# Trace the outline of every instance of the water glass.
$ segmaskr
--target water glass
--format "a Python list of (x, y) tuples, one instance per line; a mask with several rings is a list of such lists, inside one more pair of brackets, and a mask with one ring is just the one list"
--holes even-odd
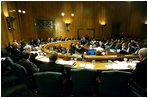
[(109, 59), (108, 62), (111, 66), (112, 62), (111, 59), (110, 61)]
[(126, 63), (128, 59), (126, 58), (123, 59)]
[(95, 60), (92, 60), (92, 64), (95, 65)]
[(77, 58), (74, 58), (75, 61), (77, 61)]
[(73, 58), (70, 59), (73, 60)]

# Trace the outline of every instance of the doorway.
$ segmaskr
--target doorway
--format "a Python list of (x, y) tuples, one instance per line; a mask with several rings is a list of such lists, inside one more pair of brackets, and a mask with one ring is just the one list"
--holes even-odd
[(94, 39), (95, 37), (95, 29), (93, 28), (81, 28), (79, 29), (78, 30), (78, 39), (81, 39), (83, 37), (90, 37), (87, 39)]

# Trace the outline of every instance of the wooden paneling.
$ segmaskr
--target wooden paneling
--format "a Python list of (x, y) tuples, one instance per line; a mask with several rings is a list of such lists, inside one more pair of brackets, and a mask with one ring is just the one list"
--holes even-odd
[(6, 2), (2, 2), (2, 7), (1, 5), (2, 10), (1, 15), (1, 47), (4, 48), (8, 45), (8, 43), (13, 41), (13, 35), (10, 29), (9, 31), (6, 23), (6, 17), (8, 17), (9, 16), (7, 4)]
[[(108, 39), (111, 37), (112, 23), (115, 22), (119, 22), (121, 25), (119, 34), (124, 33), (124, 35), (126, 35), (134, 37), (139, 37), (140, 33), (140, 32), (144, 31), (142, 30), (144, 22), (143, 22), (145, 18), (146, 21), (147, 6), (147, 2), (141, 1), (130, 2), (120, 1), (107, 1), (57, 1), (7, 1), (7, 3), (8, 11), (13, 9), (18, 10), (18, 9), (25, 10), (26, 14), (11, 13), (9, 12), (10, 15), (14, 15), (17, 18), (14, 24), (15, 28), (16, 29), (12, 31), (11, 30), (13, 38), (9, 36), (10, 34), (6, 35), (9, 31), (5, 30), (6, 33), (2, 32), (4, 37), (4, 35), (8, 37), (10, 42), (10, 39), (14, 39), (18, 40), (23, 39), (27, 41), (31, 39), (35, 39), (37, 38), (36, 33), (35, 23), (35, 19), (39, 17), (46, 18), (55, 18), (55, 36), (58, 37), (60, 36), (65, 37), (69, 37), (73, 36), (73, 37), (77, 38), (77, 30), (81, 28), (95, 28), (96, 33), (95, 38), (99, 40), (102, 39)], [(65, 17), (69, 18), (73, 18), (72, 19), (70, 27), (70, 31), (66, 31), (66, 29), (63, 17), (61, 16), (61, 12), (65, 13)], [(99, 21), (105, 21), (106, 25), (103, 31)], [(70, 16), (71, 12), (75, 14), (74, 18)], [(4, 24), (3, 24), (2, 29), (6, 28)], [(2, 20), (2, 22), (5, 22), (5, 20)], [(4, 10), (3, 8), (2, 11)]]

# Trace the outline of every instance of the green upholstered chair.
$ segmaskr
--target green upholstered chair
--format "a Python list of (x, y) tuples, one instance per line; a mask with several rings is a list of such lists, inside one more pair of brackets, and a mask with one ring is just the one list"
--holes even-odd
[(128, 85), (131, 75), (131, 73), (123, 71), (102, 71), (101, 75), (100, 80), (101, 81), (98, 87), (98, 96), (113, 97), (124, 97), (129, 96), (130, 88), (129, 90), (129, 85)]
[(30, 90), (34, 91), (35, 89), (34, 80), (33, 82), (32, 77), (31, 79), (27, 72), (25, 68), (21, 65), (16, 63), (15, 63), (12, 65), (12, 69), (15, 75), (19, 78), (20, 82), (26, 85)]
[(1, 91), (1, 96), (4, 97), (33, 97), (34, 96), (33, 93), (29, 90), (25, 84), (17, 84), (6, 88), (3, 88)]
[(72, 94), (73, 92), (74, 96), (94, 96), (96, 90), (97, 84), (96, 80), (97, 74), (98, 73), (94, 70), (86, 69), (71, 69), (71, 77), (73, 85), (72, 90)]
[(39, 96), (51, 97), (56, 96), (56, 97), (64, 95), (63, 94), (63, 78), (62, 73), (56, 72), (37, 72), (39, 73), (35, 73), (34, 76), (38, 91)]

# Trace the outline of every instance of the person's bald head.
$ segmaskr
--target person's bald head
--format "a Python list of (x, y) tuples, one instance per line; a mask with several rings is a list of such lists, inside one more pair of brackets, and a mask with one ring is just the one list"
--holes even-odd
[(142, 48), (140, 49), (138, 54), (139, 54), (140, 59), (142, 59), (146, 57), (147, 57), (147, 48)]

